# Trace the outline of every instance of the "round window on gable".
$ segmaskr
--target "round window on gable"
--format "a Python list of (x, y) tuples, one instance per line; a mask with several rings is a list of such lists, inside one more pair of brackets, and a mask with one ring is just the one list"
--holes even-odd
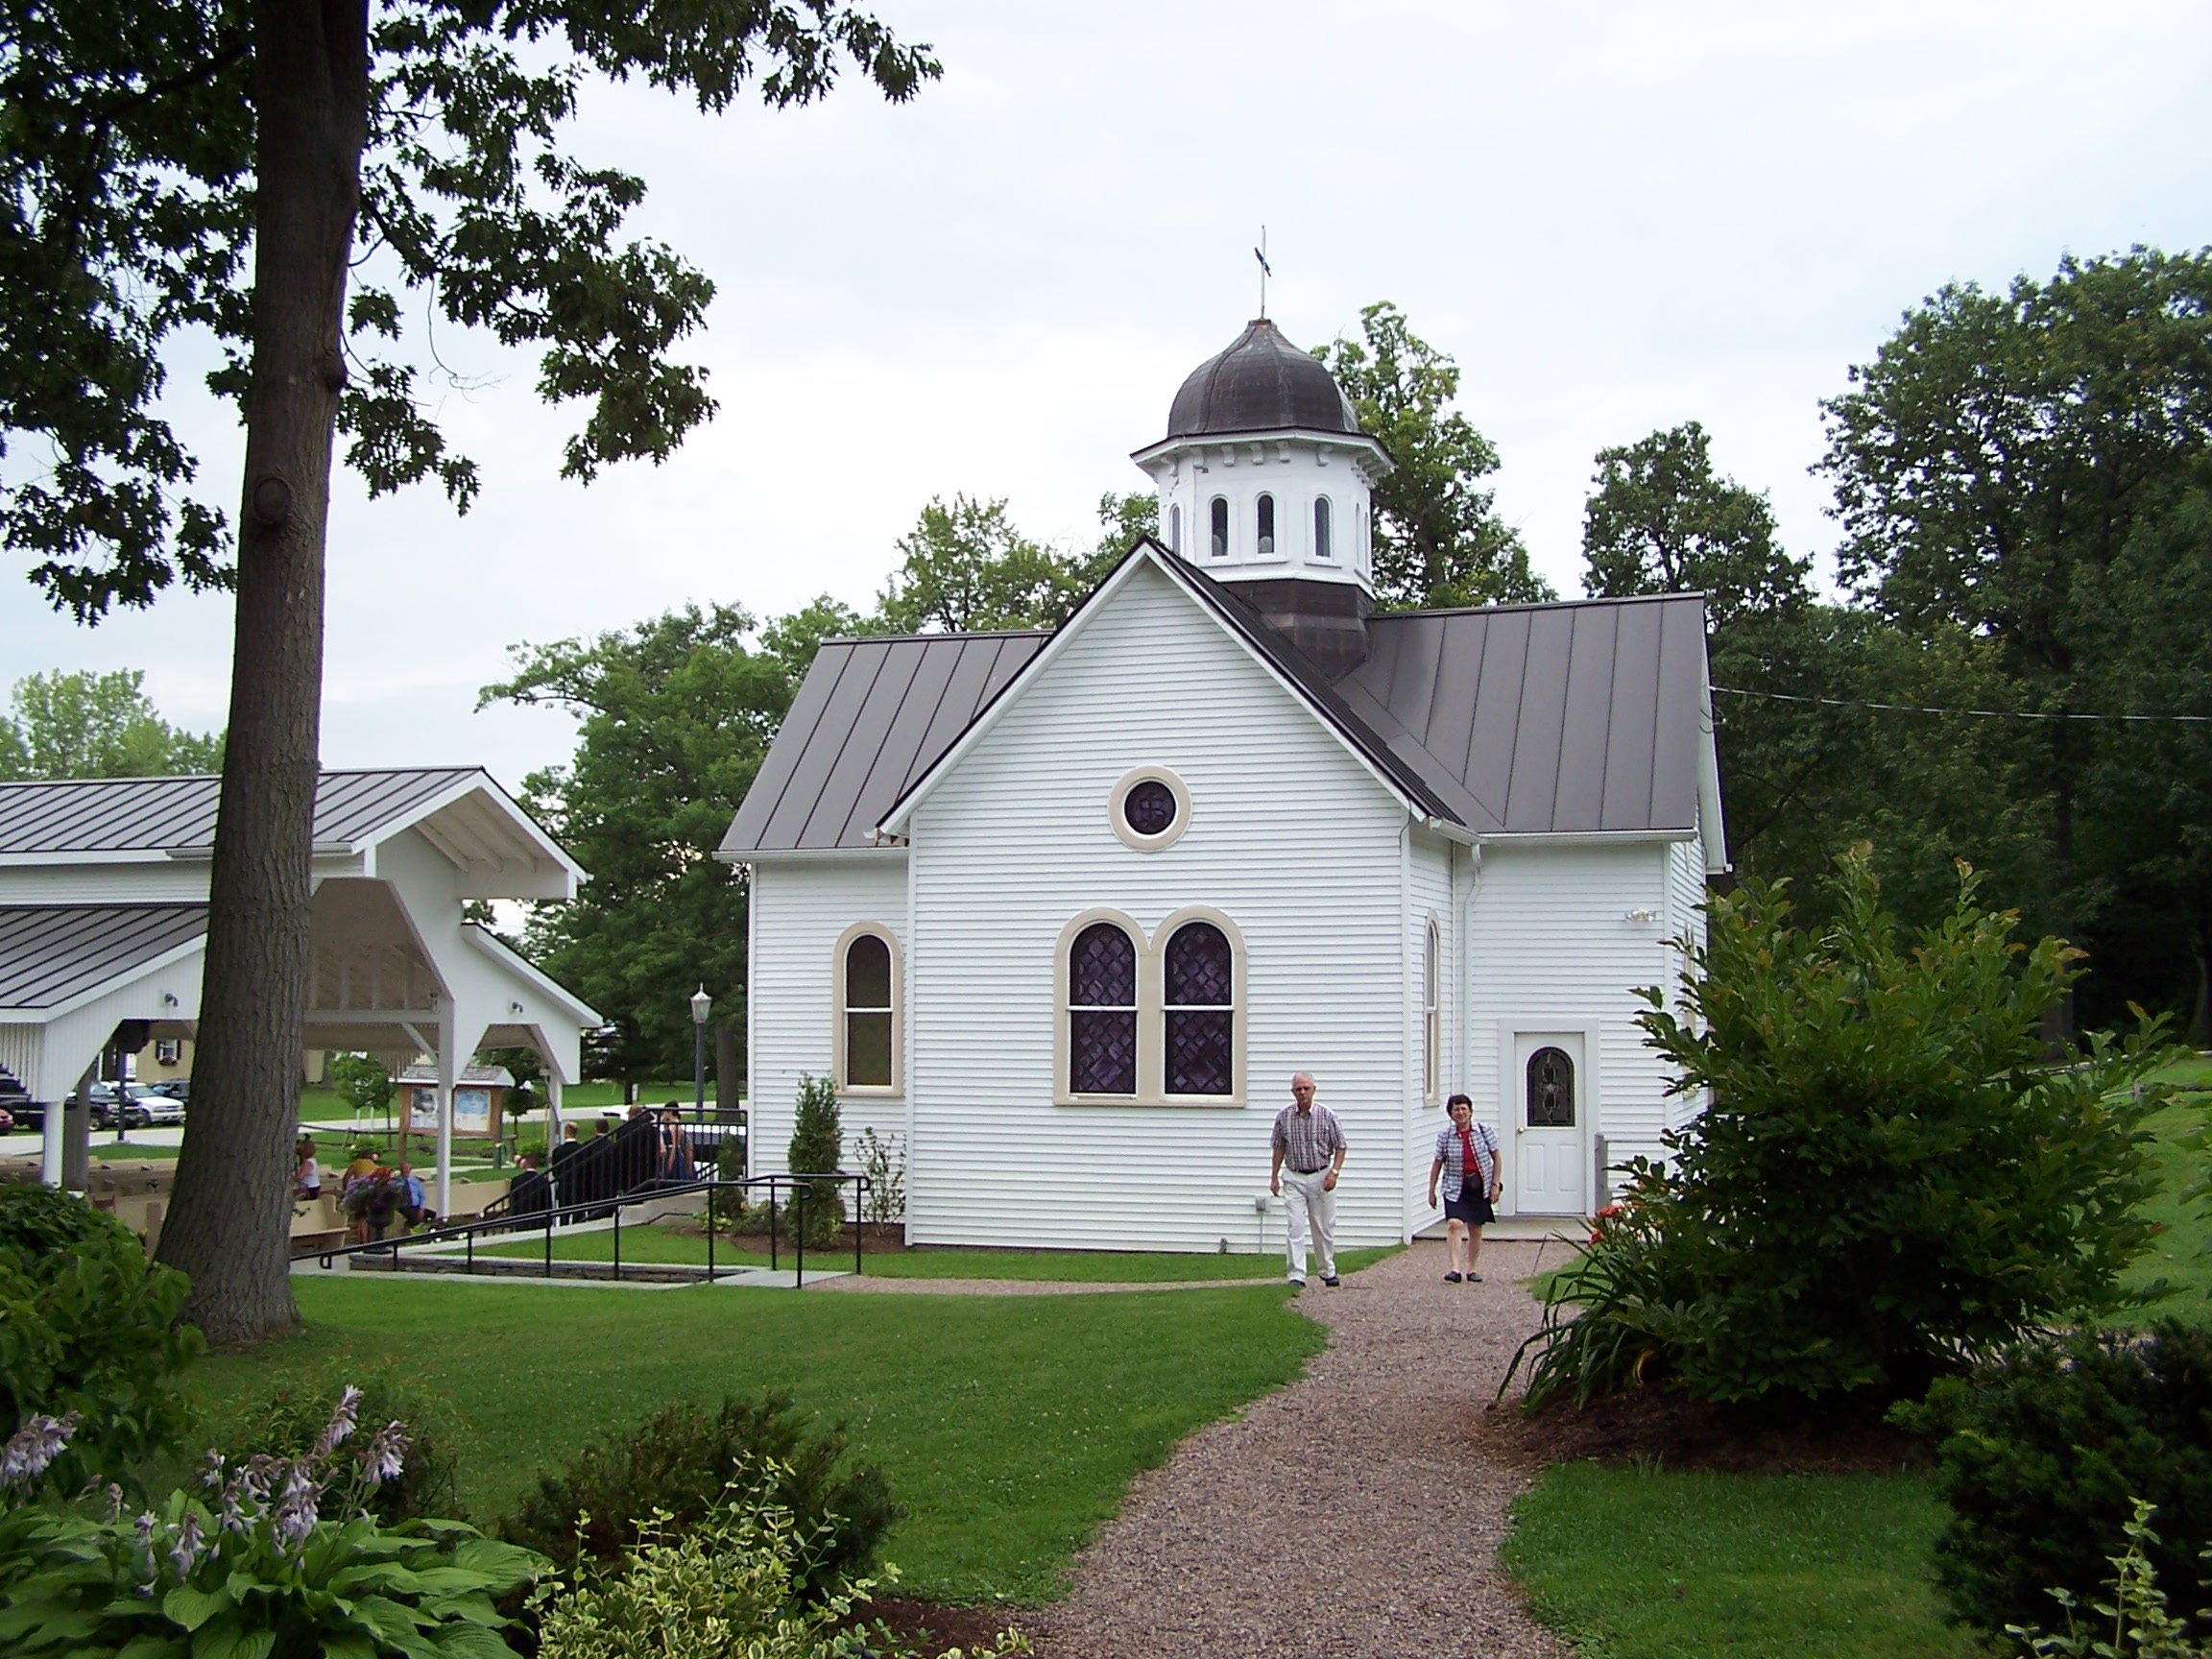
[(1109, 817), (1114, 832), (1124, 844), (1138, 851), (1152, 852), (1166, 848), (1179, 838), (1190, 821), (1190, 804), (1187, 788), (1175, 774), (1162, 767), (1142, 767), (1127, 774), (1114, 786), (1109, 803)]

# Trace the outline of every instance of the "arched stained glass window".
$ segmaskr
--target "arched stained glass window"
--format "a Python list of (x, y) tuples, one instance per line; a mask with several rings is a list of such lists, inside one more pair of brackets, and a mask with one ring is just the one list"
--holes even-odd
[(1118, 926), (1101, 921), (1082, 929), (1071, 943), (1068, 964), (1070, 1093), (1086, 1094), (1135, 1094), (1137, 1086), (1137, 946), (1128, 933)]
[(1328, 496), (1316, 497), (1313, 506), (1313, 544), (1315, 558), (1322, 560), (1333, 558), (1332, 507)]
[(1564, 1050), (1554, 1046), (1544, 1046), (1531, 1053), (1527, 1066), (1527, 1126), (1530, 1128), (1571, 1128), (1576, 1126), (1574, 1061)]
[(1168, 542), (1170, 550), (1179, 554), (1181, 550), (1181, 512), (1179, 504), (1171, 504), (1168, 524)]
[(847, 939), (838, 970), (841, 1088), (864, 1090), (890, 1090), (896, 1085), (896, 970), (891, 943), (882, 933), (859, 930)]
[(1210, 511), (1211, 526), (1211, 555), (1215, 558), (1225, 557), (1228, 552), (1230, 522), (1229, 508), (1225, 497), (1217, 496), (1213, 498)]
[(1257, 551), (1262, 557), (1274, 554), (1276, 541), (1275, 502), (1271, 494), (1263, 493), (1257, 498), (1256, 511)]
[(1193, 921), (1178, 928), (1167, 943), (1165, 961), (1165, 1033), (1166, 1093), (1183, 1095), (1227, 1095), (1235, 1093), (1234, 955), (1223, 930), (1207, 922)]

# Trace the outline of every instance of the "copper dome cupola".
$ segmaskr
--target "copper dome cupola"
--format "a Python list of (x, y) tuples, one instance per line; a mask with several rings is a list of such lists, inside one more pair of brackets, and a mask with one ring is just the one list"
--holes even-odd
[(1393, 467), (1382, 445), (1361, 431), (1354, 407), (1321, 360), (1292, 344), (1271, 320), (1260, 319), (1187, 376), (1173, 398), (1166, 437), (1132, 455), (1159, 490), (1161, 538), (1177, 557), (1235, 591), (1332, 678), (1357, 665), (1366, 655), (1365, 620), (1372, 608), (1372, 489)]
[(1231, 345), (1194, 370), (1182, 384), (1170, 407), (1166, 435), (1169, 439), (1293, 431), (1354, 434), (1360, 430), (1353, 407), (1324, 365), (1311, 353), (1296, 348), (1267, 318), (1253, 321)]

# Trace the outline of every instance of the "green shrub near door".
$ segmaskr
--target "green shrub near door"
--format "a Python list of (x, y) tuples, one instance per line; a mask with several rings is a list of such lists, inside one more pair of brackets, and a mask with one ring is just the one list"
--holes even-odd
[[(839, 1170), (843, 1147), (841, 1116), (834, 1080), (803, 1073), (797, 1090), (794, 1124), (787, 1154), (787, 1167), (793, 1174), (827, 1174)], [(827, 1248), (836, 1242), (844, 1221), (844, 1201), (836, 1182), (801, 1183), (793, 1191), (794, 1214), (790, 1224), (809, 1248)]]

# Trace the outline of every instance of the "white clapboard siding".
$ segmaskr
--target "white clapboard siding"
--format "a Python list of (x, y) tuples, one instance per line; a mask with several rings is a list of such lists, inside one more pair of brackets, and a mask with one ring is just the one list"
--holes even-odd
[[(1407, 980), (1401, 887), (1406, 811), (1310, 712), (1169, 579), (1144, 568), (1105, 597), (922, 804), (911, 823), (915, 925), (907, 959), (910, 999), (908, 1236), (915, 1242), (1202, 1250), (1281, 1248), (1282, 1214), (1255, 1209), (1267, 1185), (1270, 1125), (1294, 1070), (1312, 1070), (1352, 1147), (1337, 1204), (1340, 1238), (1379, 1244), (1404, 1237), (1403, 1120), (1410, 1078), (1403, 1031)], [(1054, 1106), (1054, 950), (1066, 922), (1091, 906), (1118, 906), (1148, 932), (1185, 904), (1214, 905), (1237, 922), (1247, 947), (1247, 1099), (1241, 1107)], [(1109, 795), (1118, 779), (1142, 764), (1171, 768), (1190, 789), (1190, 827), (1170, 848), (1148, 854), (1126, 847), (1109, 827)]]
[(1447, 1114), (1425, 1097), (1423, 1087), (1424, 959), (1428, 922), (1434, 917), (1439, 938), (1439, 1037), (1437, 1103), (1461, 1087), (1455, 1046), (1461, 1022), (1455, 1015), (1455, 938), (1452, 846), (1438, 838), (1418, 831), (1408, 835), (1407, 888), (1408, 1083), (1402, 1133), (1407, 1229), (1416, 1231), (1440, 1217), (1441, 1211), (1427, 1204), (1428, 1175), (1433, 1160), (1435, 1136)]
[[(1644, 1005), (1632, 993), (1639, 987), (1671, 984), (1678, 956), (1665, 946), (1671, 843), (1622, 845), (1520, 844), (1487, 846), (1472, 909), (1469, 1061), (1465, 1082), (1479, 1116), (1500, 1125), (1507, 1158), (1512, 1158), (1519, 1101), (1502, 1097), (1501, 1022), (1520, 1020), (1527, 1030), (1555, 1020), (1561, 1026), (1598, 1025), (1598, 1038), (1583, 1061), (1597, 1071), (1582, 1092), (1597, 1094), (1596, 1131), (1605, 1134), (1614, 1163), (1637, 1154), (1657, 1157), (1670, 1117), (1665, 1070), (1633, 1022)], [(1628, 919), (1639, 908), (1654, 915), (1650, 923)]]
[(0, 867), (0, 905), (199, 903), (206, 902), (210, 865), (201, 860), (155, 860)]
[[(753, 871), (749, 1004), (751, 1157), (754, 1173), (783, 1172), (801, 1074), (824, 1075), (832, 1072), (835, 945), (848, 927), (862, 922), (883, 926), (904, 946), (906, 931), (906, 860), (899, 850), (885, 850), (820, 858), (766, 860)], [(904, 1135), (907, 1110), (903, 1097), (848, 1096), (840, 1104), (849, 1155), (853, 1140), (872, 1125), (879, 1136)]]
[[(1687, 939), (1693, 947), (1702, 947), (1707, 937), (1707, 919), (1701, 907), (1708, 897), (1702, 845), (1692, 841), (1672, 844), (1670, 876), (1671, 907), (1667, 931), (1671, 937)], [(1679, 1129), (1703, 1110), (1706, 1098), (1703, 1091), (1670, 1097), (1668, 1128)], [(1681, 1005), (1678, 974), (1669, 982), (1679, 1011)]]

